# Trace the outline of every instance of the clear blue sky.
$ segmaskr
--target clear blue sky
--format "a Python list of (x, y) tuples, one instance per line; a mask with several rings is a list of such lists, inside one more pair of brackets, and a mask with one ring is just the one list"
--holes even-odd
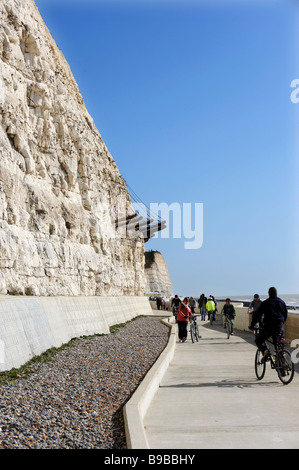
[(201, 294), (228, 295), (265, 294), (270, 286), (276, 286), (279, 294), (299, 294), (298, 205), (298, 143), (299, 105), (291, 102), (291, 81), (299, 77), (298, 5), (296, 1), (272, 2), (227, 2), (223, 0), (210, 2), (169, 0), (143, 1), (37, 0), (36, 4), (56, 42), (68, 61), (84, 100), (85, 104), (125, 180), (146, 204), (157, 203), (203, 203), (203, 246), (196, 250), (184, 250), (184, 239), (154, 238), (146, 244), (146, 249), (159, 250), (164, 255), (175, 293), (196, 296)]

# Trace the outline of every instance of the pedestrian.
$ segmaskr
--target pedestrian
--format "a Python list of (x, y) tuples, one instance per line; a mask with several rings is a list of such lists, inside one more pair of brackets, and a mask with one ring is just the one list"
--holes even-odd
[(160, 295), (159, 294), (156, 298), (156, 303), (158, 311), (159, 310), (162, 308), (162, 299)]
[(185, 297), (182, 304), (180, 304), (177, 318), (179, 342), (185, 342), (187, 338), (187, 328), (189, 320), (189, 319), (192, 315), (191, 309), (190, 309), (189, 305), (189, 301), (188, 297)]
[(204, 321), (206, 316), (206, 307), (207, 299), (204, 294), (201, 294), (201, 295), (198, 301), (198, 306), (200, 310), (201, 317), (201, 321)]
[(196, 314), (195, 313), (196, 302), (195, 299), (191, 296), (189, 300), (189, 304), (192, 314)]
[(218, 311), (217, 304), (217, 302), (214, 296), (210, 295), (210, 299), (211, 297), (215, 305), (215, 318), (216, 320), (216, 315)]
[(211, 314), (213, 316), (213, 320), (215, 320), (215, 304), (211, 296), (210, 296), (206, 304), (206, 308), (208, 313), (208, 317), (209, 321), (210, 319)]

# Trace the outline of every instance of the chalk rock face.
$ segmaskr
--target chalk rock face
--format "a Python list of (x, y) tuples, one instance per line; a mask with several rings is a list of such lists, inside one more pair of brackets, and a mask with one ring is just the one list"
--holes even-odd
[(39, 295), (140, 295), (144, 289), (144, 244), (142, 239), (135, 235), (131, 236), (121, 228), (115, 229), (115, 219), (130, 217), (135, 213), (124, 182), (114, 161), (86, 109), (75, 80), (66, 61), (45, 25), (33, 0), (1, 0), (0, 7), (0, 293)]
[(173, 297), (173, 291), (172, 286), (167, 267), (165, 260), (161, 253), (157, 251), (150, 251), (145, 253), (145, 272), (146, 282), (145, 293), (157, 293), (166, 298)]

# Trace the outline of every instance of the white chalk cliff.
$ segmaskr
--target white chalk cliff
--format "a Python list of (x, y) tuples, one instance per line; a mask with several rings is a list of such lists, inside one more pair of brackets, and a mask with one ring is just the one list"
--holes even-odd
[(114, 161), (87, 111), (75, 80), (66, 61), (47, 28), (33, 0), (1, 0), (0, 7), (0, 261), (0, 294), (58, 295), (141, 295), (144, 290), (144, 241), (139, 236), (130, 236), (127, 232), (119, 234), (123, 227), (116, 228), (114, 219), (130, 217), (135, 213), (125, 184)]
[(158, 251), (150, 251), (145, 253), (145, 271), (146, 283), (145, 292), (148, 294), (153, 293), (159, 294), (163, 297), (168, 298), (173, 297), (173, 290), (171, 281), (169, 275), (168, 269), (164, 258), (162, 254)]

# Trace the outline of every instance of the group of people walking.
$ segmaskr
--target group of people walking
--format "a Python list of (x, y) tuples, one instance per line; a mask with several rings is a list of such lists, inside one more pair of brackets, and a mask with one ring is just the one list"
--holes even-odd
[(205, 295), (206, 294), (201, 294), (198, 301), (198, 308), (200, 309), (201, 321), (203, 321), (206, 319), (206, 315), (208, 315), (208, 320), (210, 319), (210, 315), (213, 315), (215, 321), (216, 317), (217, 307), (217, 303), (215, 297), (211, 295), (210, 295), (208, 299)]
[(192, 295), (190, 298), (186, 297), (181, 301), (177, 294), (172, 300), (171, 306), (178, 325), (178, 334), (180, 342), (185, 342), (187, 338), (187, 327), (188, 323), (192, 317), (195, 313), (195, 309), (197, 305), (200, 310), (201, 319), (203, 322), (208, 314), (208, 320), (212, 314), (215, 320), (216, 316), (217, 308), (217, 303), (214, 297), (210, 296), (208, 300), (203, 293), (197, 302)]

